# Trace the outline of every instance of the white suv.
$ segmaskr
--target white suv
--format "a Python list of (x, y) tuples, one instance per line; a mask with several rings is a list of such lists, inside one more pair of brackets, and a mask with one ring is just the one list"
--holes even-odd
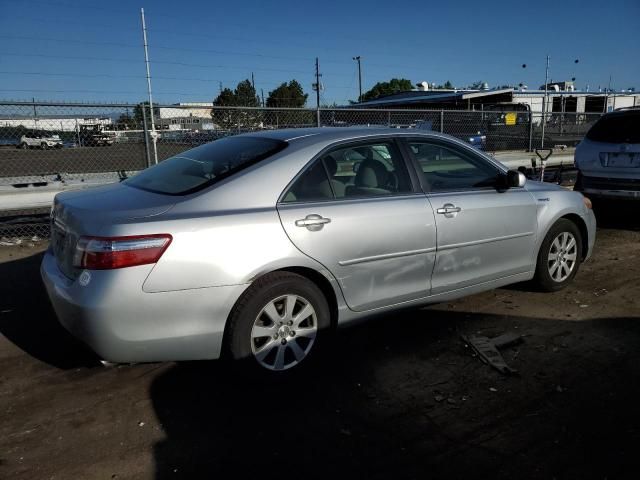
[(578, 144), (575, 154), (575, 165), (578, 170), (578, 176), (574, 189), (583, 192), (591, 198), (629, 199), (640, 200), (640, 107), (631, 107), (617, 110), (602, 116), (590, 129), (583, 140)]
[(18, 147), (23, 149), (32, 148), (39, 148), (43, 149), (52, 148), (63, 148), (63, 143), (59, 135), (51, 135), (44, 133), (29, 133), (22, 136), (18, 145)]

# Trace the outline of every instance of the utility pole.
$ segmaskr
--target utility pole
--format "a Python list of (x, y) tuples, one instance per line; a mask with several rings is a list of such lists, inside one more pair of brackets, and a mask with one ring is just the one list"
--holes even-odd
[(261, 101), (263, 109), (265, 107), (264, 94), (262, 87), (261, 90)]
[[(603, 113), (606, 113), (608, 108), (608, 102), (609, 96), (611, 89), (611, 83), (612, 77), (610, 74), (609, 79), (609, 81), (606, 93), (604, 105)], [(614, 97), (614, 104), (615, 102), (615, 95)]]
[(545, 90), (543, 110), (542, 129), (541, 148), (544, 148), (544, 140), (546, 121), (547, 112), (548, 98), (548, 84), (549, 62), (550, 58), (548, 54), (546, 57), (545, 87)]
[(255, 92), (255, 83), (254, 78), (254, 74), (252, 71), (251, 76), (251, 80), (252, 86)]
[(358, 67), (359, 90), (358, 102), (362, 102), (362, 86), (361, 65), (361, 58), (360, 56), (356, 56), (352, 58), (354, 59), (352, 60), (357, 61)]
[[(148, 91), (149, 104), (149, 108), (151, 119), (151, 134), (153, 147), (154, 161), (156, 165), (158, 163), (157, 148), (157, 134), (155, 128), (153, 109), (153, 105), (151, 83), (150, 68), (149, 64), (148, 51), (147, 33), (144, 12), (144, 8), (141, 8), (141, 16), (143, 35), (144, 49), (146, 69), (146, 75)], [(142, 107), (144, 110), (144, 105)]]
[(34, 128), (35, 129), (37, 130), (38, 128), (38, 120), (36, 106), (35, 97), (32, 97), (33, 109)]
[(316, 91), (316, 108), (317, 126), (319, 127), (321, 126), (320, 117), (320, 87), (321, 89), (320, 80), (321, 75), (319, 72), (319, 60), (316, 56), (315, 66), (315, 70), (316, 82), (314, 86)]

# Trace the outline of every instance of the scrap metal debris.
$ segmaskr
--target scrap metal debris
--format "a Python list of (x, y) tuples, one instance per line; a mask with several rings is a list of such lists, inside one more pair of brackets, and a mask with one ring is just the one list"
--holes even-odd
[(507, 333), (497, 337), (491, 338), (480, 336), (471, 336), (461, 335), (462, 340), (472, 348), (483, 362), (489, 365), (505, 375), (512, 374), (517, 374), (517, 370), (510, 367), (505, 361), (498, 349), (508, 347), (524, 341), (521, 335), (513, 333)]

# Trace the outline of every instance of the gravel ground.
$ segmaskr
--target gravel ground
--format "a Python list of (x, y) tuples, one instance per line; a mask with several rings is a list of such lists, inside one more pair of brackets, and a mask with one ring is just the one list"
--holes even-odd
[[(339, 332), (325, 351), (326, 361), (284, 381), (264, 383), (242, 377), (231, 366), (215, 362), (148, 364), (105, 368), (57, 324), (39, 280), (38, 267), (45, 244), (0, 247), (0, 478), (33, 479), (56, 478), (139, 479), (256, 477), (265, 478), (435, 478), (636, 479), (640, 465), (640, 284), (640, 220), (599, 212), (601, 222), (595, 252), (568, 289), (554, 294), (535, 293), (526, 284), (495, 290), (453, 302), (387, 316)], [(525, 336), (523, 344), (503, 350), (504, 358), (520, 374), (506, 377), (481, 363), (459, 338), (460, 333), (492, 336), (511, 331)]]

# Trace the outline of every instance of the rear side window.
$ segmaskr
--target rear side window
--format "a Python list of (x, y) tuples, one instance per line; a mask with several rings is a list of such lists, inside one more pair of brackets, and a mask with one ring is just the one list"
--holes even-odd
[(127, 185), (156, 193), (172, 195), (182, 195), (189, 194), (209, 186), (233, 174), (273, 155), (286, 147), (287, 143), (283, 141), (265, 138), (240, 136), (223, 138), (181, 153), (145, 170), (125, 181)]
[(372, 143), (360, 143), (343, 146), (330, 151), (324, 155), (299, 177), (282, 199), (283, 202), (318, 201), (322, 200), (345, 199), (355, 197), (371, 197), (390, 196), (409, 193), (413, 191), (411, 180), (403, 158), (394, 142), (383, 141)]
[(599, 142), (614, 143), (640, 143), (640, 112), (623, 112), (606, 115), (600, 118), (596, 123), (589, 131), (586, 136), (590, 140)]

